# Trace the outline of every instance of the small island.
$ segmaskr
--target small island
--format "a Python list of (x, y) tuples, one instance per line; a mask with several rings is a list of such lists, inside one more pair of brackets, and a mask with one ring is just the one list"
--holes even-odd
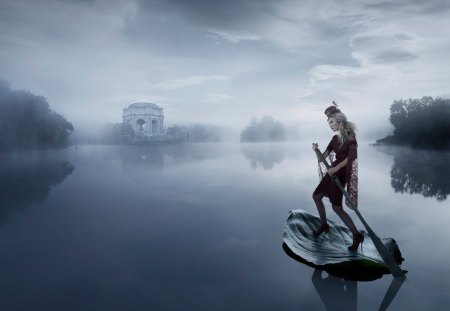
[(241, 132), (240, 139), (241, 142), (275, 142), (284, 141), (287, 139), (286, 128), (281, 122), (274, 120), (274, 118), (270, 116), (264, 116), (261, 120), (253, 119), (250, 124)]
[(376, 144), (409, 146), (413, 148), (421, 149), (450, 150), (450, 99), (423, 97), (421, 99), (395, 100), (390, 109), (390, 116), (389, 120), (394, 127), (393, 135), (389, 135), (383, 139), (377, 140)]

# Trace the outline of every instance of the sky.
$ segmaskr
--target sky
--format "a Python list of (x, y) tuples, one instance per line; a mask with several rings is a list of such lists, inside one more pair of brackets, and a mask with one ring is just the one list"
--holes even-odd
[(134, 102), (152, 102), (164, 108), (165, 126), (198, 123), (213, 124), (239, 130), (248, 125), (251, 119), (269, 115), (287, 125), (298, 124), (302, 139), (308, 140), (330, 134), (323, 111), (334, 99), (349, 119), (357, 124), (361, 137), (369, 139), (380, 138), (392, 130), (389, 120), (389, 108), (394, 100), (428, 96), (449, 98), (450, 38), (446, 33), (450, 26), (450, 1), (429, 0), (361, 1), (221, 0), (0, 0), (0, 79), (8, 81), (13, 89), (24, 89), (47, 98), (51, 108), (64, 116), (78, 128), (93, 128), (106, 123), (121, 122), (122, 109)]

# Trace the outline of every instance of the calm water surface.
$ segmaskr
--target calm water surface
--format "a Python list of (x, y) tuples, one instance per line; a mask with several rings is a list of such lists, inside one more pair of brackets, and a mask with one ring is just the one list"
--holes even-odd
[[(289, 210), (300, 208), (316, 214), (311, 195), (318, 181), (317, 164), (309, 144), (206, 144), (151, 146), (81, 146), (66, 150), (0, 155), (0, 306), (2, 310), (346, 310), (378, 310), (393, 279), (389, 275), (371, 282), (349, 282), (319, 272), (288, 257), (282, 248), (282, 233)], [(382, 148), (360, 143), (359, 153), (360, 211), (379, 236), (396, 238), (405, 259), (402, 267), (409, 271), (406, 279), (387, 310), (445, 310), (450, 302), (450, 205), (447, 197), (450, 193), (449, 153), (411, 151), (407, 148)], [(327, 204), (329, 219), (340, 221)]]

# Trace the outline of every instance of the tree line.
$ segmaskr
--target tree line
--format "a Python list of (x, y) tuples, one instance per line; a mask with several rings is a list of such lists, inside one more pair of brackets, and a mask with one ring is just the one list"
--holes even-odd
[[(222, 129), (218, 126), (203, 124), (195, 124), (188, 126), (173, 125), (167, 128), (162, 138), (162, 141), (167, 142), (218, 142), (222, 140)], [(101, 133), (100, 142), (108, 144), (136, 144), (145, 143), (146, 140), (138, 137), (129, 123), (115, 123), (111, 124), (108, 124)]]
[(401, 145), (406, 145), (414, 148), (433, 149), (442, 149), (440, 150), (450, 149), (450, 100), (441, 98), (423, 97), (421, 99), (395, 100), (390, 108), (390, 121), (394, 128), (393, 134), (377, 141), (377, 143)]
[(72, 124), (66, 120), (63, 116), (50, 109), (48, 102), (44, 97), (35, 95), (27, 91), (21, 90), (12, 90), (7, 82), (0, 80), (0, 151), (25, 150), (47, 148), (59, 148), (67, 146), (69, 136), (74, 130)]

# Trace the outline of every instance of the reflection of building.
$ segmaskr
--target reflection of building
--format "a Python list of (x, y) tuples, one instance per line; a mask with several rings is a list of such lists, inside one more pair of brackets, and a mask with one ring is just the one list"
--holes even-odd
[(123, 109), (123, 123), (129, 123), (132, 127), (137, 136), (141, 138), (153, 138), (162, 137), (164, 132), (163, 127), (164, 116), (162, 108), (152, 103), (146, 103), (143, 102), (139, 103), (134, 103), (128, 106), (128, 108)]

